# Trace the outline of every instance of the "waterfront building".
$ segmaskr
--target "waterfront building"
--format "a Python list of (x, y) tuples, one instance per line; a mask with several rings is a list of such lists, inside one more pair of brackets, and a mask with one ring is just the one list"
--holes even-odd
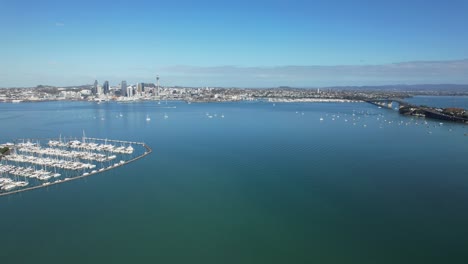
[(159, 75), (157, 75), (156, 80), (157, 80), (156, 89), (156, 96), (159, 96), (160, 91), (159, 80)]
[(121, 87), (120, 85), (121, 89), (121, 96), (127, 96), (127, 84), (125, 80), (121, 82)]
[(92, 94), (94, 95), (97, 94), (98, 90), (98, 82), (99, 81), (95, 80), (92, 90)]
[(126, 93), (127, 97), (132, 97), (133, 95), (133, 87), (132, 86), (128, 86), (127, 88), (127, 92)]
[(102, 87), (103, 94), (108, 94), (109, 92), (109, 82), (107, 81), (105, 81)]
[(140, 94), (144, 91), (144, 83), (137, 83), (137, 93)]
[(99, 85), (97, 86), (97, 90), (96, 94), (99, 95), (103, 94), (103, 87)]

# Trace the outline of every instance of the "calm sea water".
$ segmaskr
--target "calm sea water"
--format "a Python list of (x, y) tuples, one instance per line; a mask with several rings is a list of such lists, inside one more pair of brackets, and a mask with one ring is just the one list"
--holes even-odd
[[(351, 263), (465, 263), (468, 258), (468, 148), (468, 125), (452, 124), (400, 116), (397, 112), (362, 103), (271, 104), (261, 103), (186, 104), (181, 102), (155, 103), (126, 103), (51, 102), (47, 103), (0, 104), (1, 142), (23, 137), (81, 136), (84, 129), (87, 136), (147, 142), (154, 151), (149, 157), (123, 167), (80, 180), (29, 192), (0, 198), (0, 263)], [(430, 99), (437, 105), (438, 97)], [(463, 105), (468, 108), (466, 96)]]

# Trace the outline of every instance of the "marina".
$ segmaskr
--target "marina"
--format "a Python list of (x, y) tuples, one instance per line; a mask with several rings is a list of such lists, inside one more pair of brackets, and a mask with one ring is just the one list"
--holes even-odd
[(152, 149), (145, 144), (140, 142), (134, 142), (94, 138), (88, 138), (83, 135), (80, 141), (76, 138), (66, 139), (36, 139), (32, 140), (22, 139), (17, 140), (13, 143), (0, 144), (0, 148), (7, 148), (9, 151), (0, 156), (0, 196), (8, 195), (45, 187), (52, 185), (82, 178), (110, 170), (137, 160), (151, 153)]

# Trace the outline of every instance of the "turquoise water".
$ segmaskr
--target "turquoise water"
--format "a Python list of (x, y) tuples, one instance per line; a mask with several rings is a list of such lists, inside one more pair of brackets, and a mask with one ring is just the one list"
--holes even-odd
[(468, 126), (438, 122), (401, 116), (397, 112), (362, 103), (271, 104), (260, 103), (187, 104), (179, 102), (158, 105), (153, 102), (127, 103), (50, 102), (29, 104), (0, 104), (1, 143), (20, 137), (36, 137), (81, 136), (84, 129), (87, 136), (145, 142), (154, 149), (150, 156), (121, 168), (83, 179), (38, 190), (0, 198), (0, 253), (2, 263), (134, 263), (139, 262), (162, 263), (464, 263), (468, 257), (468, 138)]

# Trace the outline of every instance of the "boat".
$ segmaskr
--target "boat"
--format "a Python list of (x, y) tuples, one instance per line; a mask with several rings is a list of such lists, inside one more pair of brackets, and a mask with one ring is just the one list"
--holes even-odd
[(16, 185), (20, 187), (25, 187), (30, 184), (28, 183), (30, 182), (22, 181), (18, 181), (20, 182), (16, 182)]
[(4, 185), (1, 189), (7, 191), (9, 191), (17, 187), (17, 185), (13, 183), (8, 184)]
[(146, 121), (150, 121), (151, 120), (149, 116), (147, 114), (146, 119)]
[(168, 117), (168, 116), (165, 112), (164, 118), (167, 119)]

